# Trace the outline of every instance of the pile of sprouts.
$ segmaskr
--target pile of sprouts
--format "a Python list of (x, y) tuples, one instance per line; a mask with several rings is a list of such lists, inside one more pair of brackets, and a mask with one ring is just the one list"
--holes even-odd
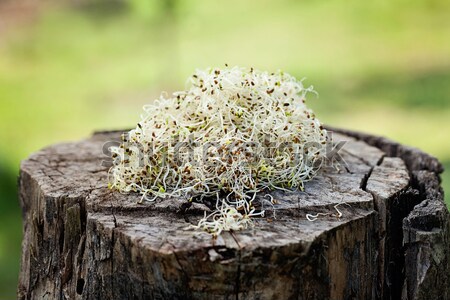
[(109, 173), (110, 187), (124, 193), (137, 192), (141, 194), (141, 201), (153, 201), (170, 197), (184, 198), (188, 202), (213, 201), (212, 213), (203, 217), (195, 227), (217, 235), (224, 231), (243, 229), (253, 225), (252, 217), (264, 215), (264, 211), (258, 203), (256, 195), (277, 189), (282, 190), (303, 189), (304, 183), (315, 175), (324, 156), (326, 133), (319, 121), (305, 104), (305, 97), (310, 92), (314, 92), (312, 87), (306, 87), (292, 76), (281, 71), (273, 73), (238, 67), (229, 68), (217, 69), (197, 70), (189, 79), (186, 90), (177, 92), (170, 96), (163, 94), (151, 104), (144, 106), (144, 112), (136, 128), (123, 135), (120, 146), (110, 148), (114, 161)]

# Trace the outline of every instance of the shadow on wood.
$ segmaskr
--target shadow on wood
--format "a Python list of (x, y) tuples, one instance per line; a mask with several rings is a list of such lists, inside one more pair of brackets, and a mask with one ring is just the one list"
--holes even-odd
[[(135, 194), (124, 195), (107, 189), (107, 167), (102, 166), (104, 142), (119, 138), (119, 132), (103, 132), (81, 142), (55, 145), (38, 152), (22, 163), (20, 178), (20, 197), (23, 213), (24, 238), (22, 248), (22, 262), (18, 292), (19, 299), (47, 298), (52, 299), (236, 299), (450, 299), (449, 261), (450, 229), (449, 213), (445, 206), (439, 176), (443, 168), (436, 159), (422, 152), (379, 137), (333, 128), (335, 141), (347, 141), (340, 154), (347, 164), (340, 168), (324, 167), (315, 179), (307, 183), (304, 192), (274, 192), (276, 218), (257, 219), (255, 228), (237, 232), (225, 232), (214, 241), (208, 233), (184, 229), (197, 221), (208, 208), (198, 202), (181, 214), (180, 207), (185, 201), (180, 199), (159, 200), (155, 203), (136, 204), (140, 197)], [(349, 204), (339, 206), (342, 216), (326, 215), (310, 223), (305, 215), (335, 211), (334, 206), (343, 202)]]

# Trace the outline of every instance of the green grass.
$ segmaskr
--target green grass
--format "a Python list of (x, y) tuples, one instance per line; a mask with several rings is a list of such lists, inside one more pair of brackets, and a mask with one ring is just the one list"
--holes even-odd
[[(98, 129), (114, 129), (134, 126), (142, 105), (151, 101), (163, 90), (172, 91), (183, 88), (185, 79), (194, 69), (223, 64), (252, 66), (262, 69), (272, 70), (280, 68), (301, 78), (307, 77), (305, 82), (314, 85), (321, 97), (309, 101), (320, 119), (326, 123), (383, 135), (434, 154), (450, 168), (450, 143), (447, 132), (450, 125), (450, 39), (449, 1), (380, 1), (370, 2), (334, 0), (325, 2), (315, 1), (243, 1), (233, 0), (219, 3), (207, 0), (174, 2), (173, 10), (157, 1), (132, 0), (130, 4), (102, 5), (102, 0), (88, 7), (47, 9), (33, 25), (21, 27), (0, 38), (0, 173), (1, 189), (0, 216), (2, 224), (0, 231), (0, 298), (14, 297), (20, 253), (20, 212), (17, 204), (15, 183), (20, 159), (50, 143), (83, 138)], [(443, 173), (444, 188), (450, 192), (450, 174)]]
[[(0, 183), (1, 207), (0, 216), (1, 220), (0, 241), (0, 299), (13, 299), (17, 278), (20, 259), (20, 244), (22, 235), (21, 231), (21, 216), (17, 199), (16, 176), (15, 172), (11, 166), (5, 166), (4, 160), (0, 162)], [(3, 158), (6, 156), (0, 155)]]
[(444, 161), (443, 164), (445, 170), (443, 174), (441, 175), (443, 188), (446, 198), (447, 207), (450, 207), (449, 195), (448, 195), (450, 191), (450, 160), (446, 160), (448, 161)]

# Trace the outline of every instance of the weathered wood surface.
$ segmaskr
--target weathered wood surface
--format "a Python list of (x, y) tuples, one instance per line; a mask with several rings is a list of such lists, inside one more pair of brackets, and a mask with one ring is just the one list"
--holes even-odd
[(402, 247), (398, 257), (405, 258), (401, 275), (403, 279), (402, 298), (407, 299), (450, 299), (450, 218), (448, 209), (444, 202), (444, 195), (439, 174), (443, 173), (443, 167), (437, 159), (415, 148), (399, 144), (386, 138), (341, 129), (329, 128), (337, 132), (350, 136), (376, 147), (385, 152), (387, 156), (401, 158), (408, 168), (411, 179), (410, 183), (412, 203), (418, 203), (412, 209), (409, 205), (405, 208), (402, 203), (395, 200), (394, 204), (396, 211), (401, 210), (400, 224), (394, 222), (391, 227), (397, 231), (401, 225), (402, 231), (397, 233), (397, 237), (402, 239)]
[[(316, 178), (306, 184), (305, 192), (274, 192), (276, 220), (268, 213), (268, 218), (257, 220), (255, 228), (237, 232), (225, 232), (215, 241), (206, 233), (184, 229), (188, 224), (195, 223), (208, 207), (196, 203), (185, 212), (180, 213), (181, 199), (167, 199), (152, 203), (136, 204), (140, 197), (134, 194), (124, 195), (107, 189), (107, 168), (100, 163), (105, 157), (102, 152), (103, 143), (118, 138), (119, 132), (105, 132), (80, 142), (56, 145), (38, 152), (22, 163), (20, 178), (20, 197), (23, 213), (24, 238), (18, 295), (20, 299), (233, 299), (428, 299), (450, 299), (449, 263), (450, 223), (439, 182), (439, 174), (443, 169), (437, 160), (417, 150), (405, 147), (384, 139), (352, 132), (334, 135), (334, 139), (348, 141), (340, 153), (347, 165), (337, 168), (325, 167)], [(342, 216), (322, 216), (312, 223), (306, 219), (306, 214), (337, 213), (332, 206), (344, 202), (349, 204), (339, 206)]]

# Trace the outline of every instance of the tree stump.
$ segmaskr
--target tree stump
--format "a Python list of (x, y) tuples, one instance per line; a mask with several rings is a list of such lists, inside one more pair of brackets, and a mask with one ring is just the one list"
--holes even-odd
[[(23, 214), (23, 233), (22, 256), (18, 295), (22, 299), (329, 299), (450, 299), (450, 216), (444, 203), (439, 175), (443, 168), (436, 159), (416, 149), (403, 146), (383, 138), (333, 128), (335, 142), (346, 141), (339, 154), (346, 163), (339, 168), (326, 167), (311, 181), (306, 184), (304, 192), (273, 192), (272, 196), (279, 202), (275, 206), (275, 219), (269, 212), (266, 218), (256, 219), (254, 228), (236, 232), (224, 232), (216, 239), (203, 232), (184, 229), (190, 224), (196, 222), (208, 208), (201, 204), (194, 204), (186, 210), (180, 209), (185, 199), (166, 199), (150, 203), (136, 204), (140, 198), (137, 194), (124, 195), (106, 188), (108, 167), (100, 163), (106, 158), (102, 151), (105, 142), (119, 139), (120, 132), (102, 132), (80, 142), (55, 145), (38, 152), (22, 163), (20, 175), (20, 198)], [(309, 221), (305, 216), (324, 212), (314, 221)]]

